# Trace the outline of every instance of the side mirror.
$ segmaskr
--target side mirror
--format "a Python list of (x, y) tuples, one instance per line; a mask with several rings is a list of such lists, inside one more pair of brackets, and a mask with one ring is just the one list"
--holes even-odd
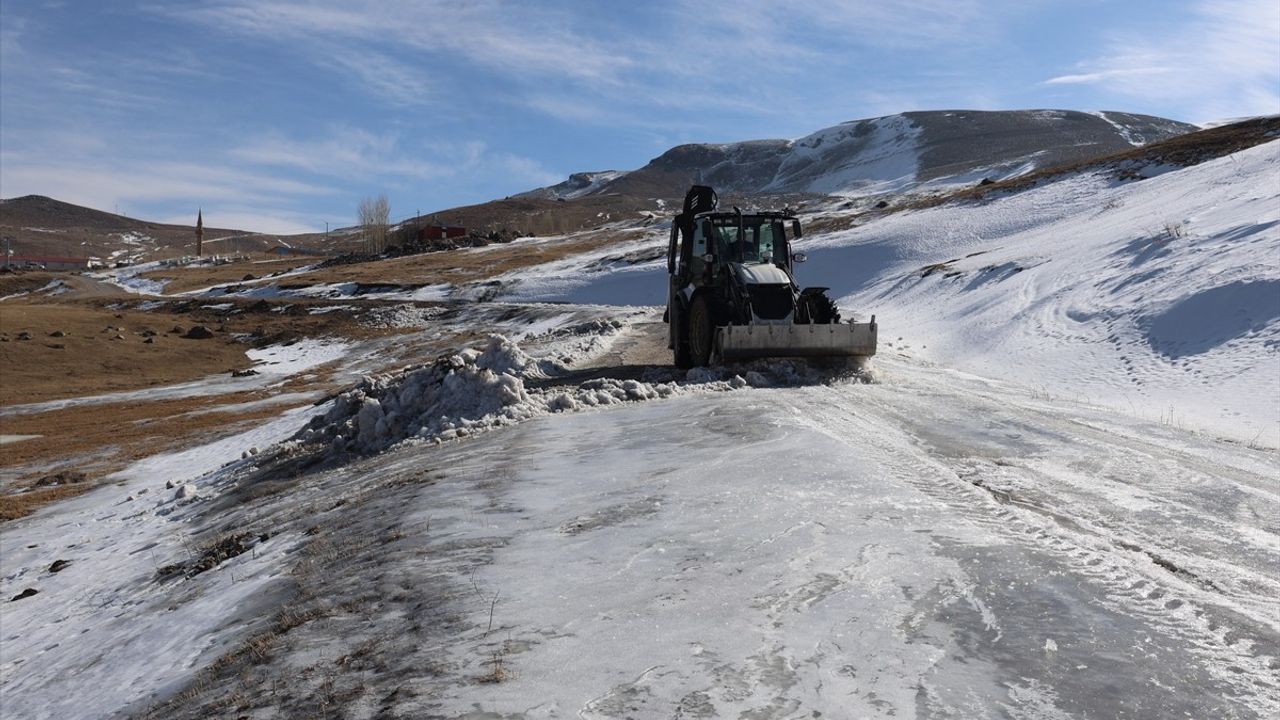
[(792, 255), (792, 261), (795, 263), (802, 263), (806, 262), (807, 258), (807, 254), (797, 252)]

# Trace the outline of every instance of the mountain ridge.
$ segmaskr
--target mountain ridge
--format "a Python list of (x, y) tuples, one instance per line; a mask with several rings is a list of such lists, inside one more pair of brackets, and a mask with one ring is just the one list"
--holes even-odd
[(615, 194), (668, 198), (680, 196), (687, 185), (700, 181), (728, 192), (777, 194), (800, 193), (865, 195), (909, 191), (924, 187), (971, 184), (985, 178), (996, 180), (1124, 150), (1200, 129), (1196, 125), (1147, 115), (1114, 111), (1087, 112), (1070, 110), (1038, 109), (999, 111), (957, 110), (913, 111), (837, 124), (794, 139), (763, 139), (726, 143), (688, 143), (674, 146), (637, 170), (603, 173), (575, 173), (565, 182), (519, 194), (515, 197), (576, 199), (592, 195)]

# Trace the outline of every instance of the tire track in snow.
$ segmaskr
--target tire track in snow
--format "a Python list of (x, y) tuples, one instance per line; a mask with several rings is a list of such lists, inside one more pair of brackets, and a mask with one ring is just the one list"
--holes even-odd
[[(877, 446), (894, 479), (912, 486), (972, 525), (1018, 546), (1047, 554), (1100, 589), (1096, 600), (1107, 609), (1135, 618), (1183, 642), (1188, 650), (1204, 661), (1204, 669), (1223, 686), (1231, 688), (1236, 698), (1266, 716), (1280, 716), (1280, 701), (1276, 684), (1263, 678), (1274, 678), (1280, 663), (1267, 646), (1275, 640), (1261, 641), (1229, 618), (1236, 610), (1216, 604), (1214, 593), (1196, 585), (1134, 545), (1089, 533), (1084, 527), (1050, 511), (996, 493), (960, 473), (965, 466), (937, 456), (865, 393), (852, 406), (838, 387), (808, 388), (793, 397), (798, 421), (843, 442)], [(1116, 448), (1115, 440), (1099, 433), (1088, 442), (1106, 451)]]

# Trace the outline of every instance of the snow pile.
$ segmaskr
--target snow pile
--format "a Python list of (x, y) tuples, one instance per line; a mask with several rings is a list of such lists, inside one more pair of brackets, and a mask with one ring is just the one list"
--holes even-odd
[(467, 349), (438, 358), (434, 363), (387, 376), (367, 378), (361, 385), (339, 396), (326, 414), (315, 418), (293, 438), (295, 444), (328, 446), (332, 454), (373, 454), (406, 440), (441, 440), (454, 439), (550, 414), (672, 397), (690, 392), (712, 392), (754, 387), (772, 387), (826, 382), (837, 376), (799, 362), (760, 363), (741, 367), (746, 375), (738, 375), (734, 369), (652, 370), (641, 379), (596, 378), (574, 385), (557, 385), (547, 382), (566, 372), (564, 365), (554, 360), (533, 358), (507, 337), (494, 334), (482, 351)]
[(360, 386), (339, 396), (329, 413), (316, 419), (294, 439), (307, 444), (326, 443), (336, 452), (374, 453), (407, 439), (450, 439), (560, 411), (670, 396), (675, 388), (670, 384), (656, 386), (636, 381), (596, 380), (570, 390), (541, 390), (529, 388), (525, 381), (546, 378), (565, 369), (555, 361), (534, 359), (503, 335), (492, 336), (483, 351), (468, 349), (438, 358), (434, 363), (393, 375), (366, 379)]

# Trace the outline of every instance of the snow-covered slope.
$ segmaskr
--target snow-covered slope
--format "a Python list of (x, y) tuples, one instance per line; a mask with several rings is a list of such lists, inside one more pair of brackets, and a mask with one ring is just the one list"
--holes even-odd
[(912, 190), (918, 187), (975, 183), (984, 178), (1001, 179), (1048, 167), (1089, 159), (1195, 130), (1195, 126), (1155, 117), (1115, 112), (1090, 113), (1056, 110), (998, 111), (953, 111), (905, 112), (907, 113), (843, 123), (794, 140), (760, 140), (721, 144), (691, 144), (674, 147), (639, 170), (626, 173), (579, 173), (558, 185), (529, 192), (528, 196), (573, 198), (596, 194), (618, 193), (643, 197), (680, 197), (689, 184), (699, 179), (723, 192), (754, 193), (810, 193), (863, 195)]
[(604, 185), (625, 175), (626, 171), (598, 171), (596, 172), (581, 172), (571, 174), (568, 179), (558, 184), (518, 194), (513, 197), (525, 198), (573, 199), (594, 193)]
[(901, 337), (941, 363), (990, 376), (1006, 378), (1072, 398), (1126, 408), (1174, 424), (1205, 428), (1248, 442), (1280, 444), (1280, 146), (1276, 142), (1138, 183), (1120, 185), (1100, 174), (1083, 175), (989, 203), (898, 214), (860, 228), (811, 241), (805, 281), (838, 289), (844, 306), (878, 314), (886, 340)]
[[(986, 376), (1004, 378), (1065, 397), (1116, 407), (1147, 417), (1273, 447), (1280, 442), (1280, 145), (1274, 142), (1189, 168), (1146, 167), (1146, 181), (1121, 183), (1106, 169), (1074, 174), (1030, 190), (985, 201), (888, 214), (846, 231), (806, 236), (798, 245), (810, 259), (796, 271), (801, 284), (831, 287), (848, 314), (878, 315), (882, 344), (908, 343), (932, 360)], [(645, 304), (663, 303), (662, 262), (611, 267), (584, 259), (575, 273), (570, 259), (510, 278), (510, 298)]]

